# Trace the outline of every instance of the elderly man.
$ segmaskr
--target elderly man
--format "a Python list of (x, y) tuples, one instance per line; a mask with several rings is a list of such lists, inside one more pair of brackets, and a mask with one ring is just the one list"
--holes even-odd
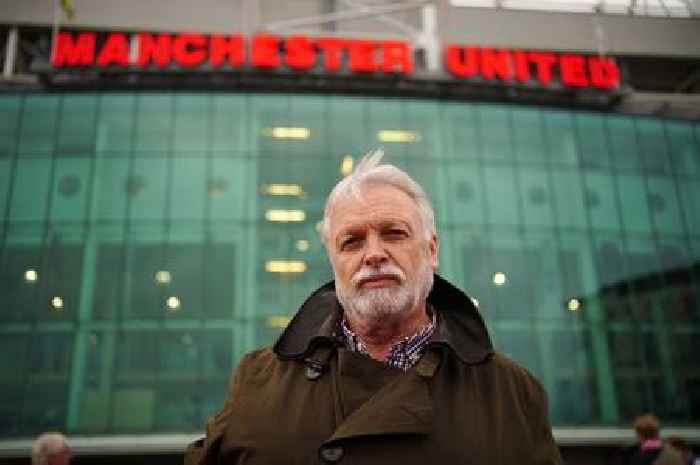
[(367, 155), (352, 174), (337, 184), (327, 200), (321, 233), (336, 279), (309, 296), (273, 348), (259, 350), (246, 355), (235, 372), (223, 410), (207, 424), (206, 438), (191, 444), (184, 459), (187, 464), (312, 464), (316, 463), (379, 464), (467, 463), (488, 465), (561, 464), (547, 416), (546, 396), (540, 384), (522, 368), (494, 351), (483, 321), (470, 298), (437, 275), (438, 245), (433, 210), (422, 188), (405, 173), (392, 165), (381, 165), (381, 152)]

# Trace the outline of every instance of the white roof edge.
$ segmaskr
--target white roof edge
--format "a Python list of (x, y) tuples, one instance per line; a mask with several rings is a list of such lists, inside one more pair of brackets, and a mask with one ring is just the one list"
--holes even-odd
[[(69, 437), (68, 441), (74, 455), (82, 456), (99, 455), (132, 455), (145, 454), (182, 453), (190, 442), (202, 437), (204, 433), (184, 433), (180, 434), (152, 434), (130, 435), (96, 436), (79, 436)], [(634, 434), (630, 428), (608, 427), (553, 427), (553, 433), (557, 444), (561, 446), (619, 446), (634, 443)], [(0, 439), (0, 457), (30, 457), (33, 439), (19, 438), (17, 439)], [(694, 444), (700, 444), (700, 427), (669, 427), (662, 430), (663, 437), (679, 436)]]

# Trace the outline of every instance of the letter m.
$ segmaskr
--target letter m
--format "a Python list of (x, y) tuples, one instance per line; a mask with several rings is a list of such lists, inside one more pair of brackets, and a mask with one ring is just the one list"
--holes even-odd
[(95, 53), (95, 33), (89, 32), (78, 33), (74, 41), (73, 34), (66, 32), (59, 32), (53, 44), (53, 53), (51, 59), (52, 65), (57, 67), (68, 66), (86, 66), (94, 63)]

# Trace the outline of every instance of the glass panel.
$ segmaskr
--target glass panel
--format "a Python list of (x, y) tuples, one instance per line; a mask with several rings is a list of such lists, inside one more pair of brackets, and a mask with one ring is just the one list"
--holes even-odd
[(18, 129), (20, 122), (21, 100), (19, 96), (2, 95), (0, 98), (0, 119), (3, 123), (0, 127), (0, 159), (13, 156), (17, 147), (17, 139)]
[(56, 128), (60, 103), (60, 98), (56, 96), (44, 95), (31, 95), (25, 97), (21, 121), (19, 125), (20, 129), (19, 152), (30, 154), (45, 154), (53, 151), (56, 140)]
[(50, 175), (52, 160), (44, 158), (37, 159), (18, 159), (14, 173), (15, 179), (13, 185), (12, 201), (9, 214), (10, 220), (21, 221), (40, 221), (45, 218), (47, 211), (48, 196), (50, 191)]
[(627, 231), (645, 234), (651, 232), (651, 225), (648, 196), (644, 185), (644, 181), (640, 176), (628, 175), (619, 175), (617, 178), (617, 184), (620, 197), (620, 201), (622, 212), (622, 221)]
[(202, 156), (209, 148), (210, 107), (211, 97), (207, 95), (177, 95), (175, 98), (175, 110), (174, 149), (178, 152), (185, 152), (185, 156)]
[(144, 152), (143, 155), (150, 155), (163, 156), (163, 152), (168, 152), (173, 146), (174, 137), (173, 130), (173, 115), (174, 99), (171, 95), (145, 94), (137, 96), (137, 122), (135, 130), (135, 141), (133, 149)]
[(693, 137), (693, 125), (690, 123), (675, 121), (666, 121), (665, 124), (667, 139), (669, 146), (669, 152), (672, 162), (674, 171), (679, 174), (699, 176), (700, 172), (700, 147), (697, 140)]
[[(535, 107), (434, 100), (299, 94), (136, 92), (0, 95), (0, 210), (4, 233), (0, 242), (0, 392), (0, 435), (26, 438), (51, 429), (86, 435), (196, 432), (221, 407), (231, 369), (246, 351), (273, 343), (308, 294), (334, 276), (317, 232), (327, 195), (348, 165), (371, 148), (384, 147), (388, 161), (408, 171), (431, 196), (439, 223), (441, 273), (476, 298), (496, 345), (538, 376), (548, 391), (555, 425), (626, 425), (627, 417), (652, 407), (670, 424), (696, 424), (700, 414), (700, 384), (693, 342), (700, 330), (700, 212), (699, 127), (698, 123)], [(306, 265), (299, 273), (268, 272), (269, 260), (295, 260)], [(299, 221), (271, 221), (271, 210), (295, 210)]]
[(90, 178), (93, 160), (85, 158), (73, 158), (69, 159), (57, 159), (54, 168), (54, 183), (51, 201), (51, 217), (53, 221), (85, 221), (87, 212), (89, 193), (92, 187)]
[(84, 156), (89, 155), (93, 152), (95, 145), (95, 125), (97, 110), (97, 97), (91, 93), (86, 95), (79, 95), (64, 99), (61, 106), (61, 115), (58, 126), (58, 135), (56, 149), (56, 153), (60, 156)]

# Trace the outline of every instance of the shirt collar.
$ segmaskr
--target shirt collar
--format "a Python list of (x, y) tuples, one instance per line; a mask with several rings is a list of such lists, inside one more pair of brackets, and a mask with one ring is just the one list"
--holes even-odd
[[(430, 322), (417, 332), (404, 338), (392, 346), (388, 356), (383, 362), (387, 365), (396, 368), (407, 370), (412, 367), (417, 363), (433, 335), (437, 324), (435, 312), (428, 307), (428, 311), (431, 318)], [(340, 324), (344, 343), (347, 349), (356, 352), (369, 355), (366, 345), (349, 327), (343, 314)]]

